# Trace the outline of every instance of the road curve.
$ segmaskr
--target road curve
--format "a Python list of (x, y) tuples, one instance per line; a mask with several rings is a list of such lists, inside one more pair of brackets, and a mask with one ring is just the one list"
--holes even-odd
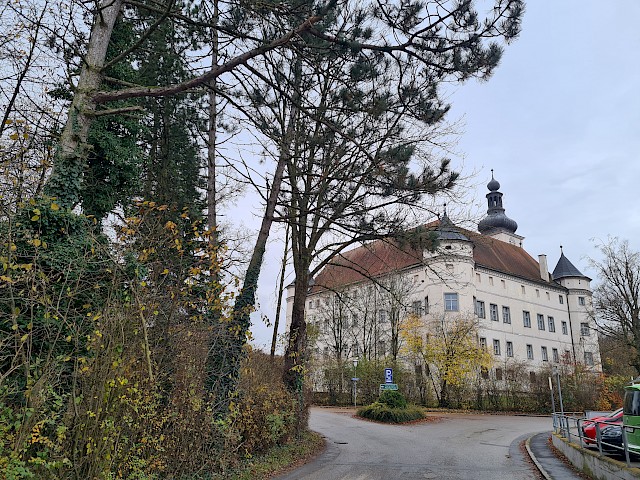
[(519, 447), (520, 442), (533, 433), (551, 430), (550, 418), (499, 415), (455, 414), (438, 415), (437, 421), (403, 426), (378, 424), (353, 418), (353, 410), (311, 408), (310, 427), (326, 437), (327, 450), (312, 462), (281, 477), (277, 480), (387, 480), (392, 479), (493, 480), (500, 479), (527, 480), (539, 478), (537, 471), (524, 457)]

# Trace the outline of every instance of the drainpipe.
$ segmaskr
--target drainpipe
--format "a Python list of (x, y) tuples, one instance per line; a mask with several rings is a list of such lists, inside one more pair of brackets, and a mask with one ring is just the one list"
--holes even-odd
[(574, 369), (577, 363), (577, 362), (575, 345), (573, 333), (571, 317), (569, 299), (569, 289), (567, 289), (566, 302), (568, 315), (569, 325), (571, 340), (573, 359), (574, 367)]

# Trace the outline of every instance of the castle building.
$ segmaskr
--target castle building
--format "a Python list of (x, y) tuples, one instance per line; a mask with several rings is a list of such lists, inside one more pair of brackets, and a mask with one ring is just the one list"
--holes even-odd
[[(305, 310), (307, 320), (315, 337), (312, 342), (317, 356), (342, 359), (396, 357), (400, 352), (399, 324), (411, 313), (428, 322), (464, 317), (473, 319), (477, 326), (478, 342), (494, 356), (493, 376), (499, 380), (510, 363), (519, 362), (533, 372), (547, 365), (582, 363), (588, 370), (601, 371), (597, 335), (590, 315), (591, 297), (590, 279), (579, 271), (565, 255), (561, 248), (560, 257), (553, 271), (549, 273), (546, 254), (535, 259), (522, 247), (524, 238), (516, 233), (518, 224), (506, 215), (500, 185), (492, 176), (486, 197), (488, 204), (487, 215), (478, 223), (478, 233), (455, 226), (445, 213), (439, 220), (418, 229), (404, 240), (375, 241), (343, 253), (319, 273), (310, 289)], [(292, 286), (288, 292), (288, 321), (291, 315)]]

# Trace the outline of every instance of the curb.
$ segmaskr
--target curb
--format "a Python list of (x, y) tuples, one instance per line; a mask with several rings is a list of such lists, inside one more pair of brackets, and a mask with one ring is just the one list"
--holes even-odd
[(539, 462), (533, 453), (530, 447), (530, 441), (533, 436), (532, 434), (525, 442), (525, 446), (528, 453), (531, 459), (544, 478), (547, 480), (553, 480), (552, 478), (546, 471)]

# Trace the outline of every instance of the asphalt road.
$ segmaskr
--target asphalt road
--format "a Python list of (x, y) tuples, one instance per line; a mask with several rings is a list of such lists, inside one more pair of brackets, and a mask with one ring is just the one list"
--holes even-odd
[(438, 419), (433, 422), (402, 426), (378, 424), (352, 418), (353, 411), (342, 411), (334, 409), (311, 408), (310, 427), (326, 437), (327, 450), (312, 462), (279, 478), (279, 480), (356, 480), (422, 479), (525, 480), (540, 478), (531, 464), (526, 461), (518, 444), (533, 433), (552, 430), (550, 418), (500, 415), (451, 414), (437, 415)]

